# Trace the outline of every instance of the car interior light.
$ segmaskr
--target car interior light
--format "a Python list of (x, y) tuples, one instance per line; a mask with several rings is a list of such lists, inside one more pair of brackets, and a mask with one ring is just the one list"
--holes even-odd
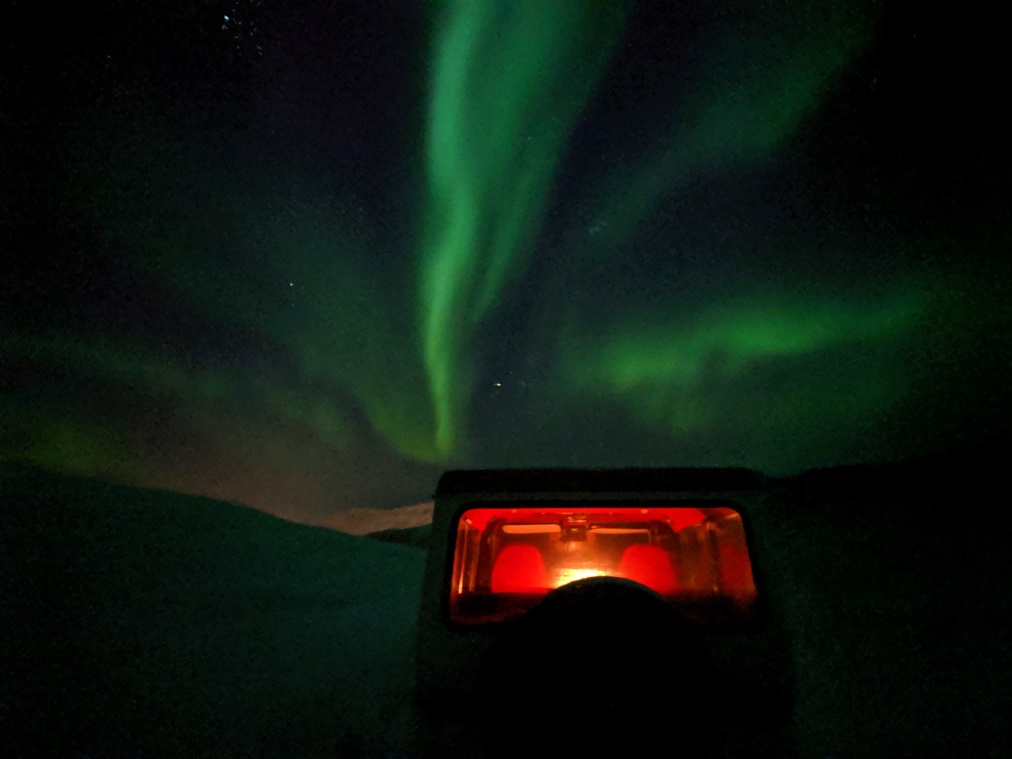
[(643, 508), (617, 505), (575, 507), (478, 507), (465, 510), (456, 521), (456, 544), (449, 585), (450, 621), (463, 624), (480, 624), (520, 617), (551, 591), (577, 581), (597, 577), (615, 577), (639, 583), (681, 609), (686, 617), (702, 623), (721, 623), (749, 618), (757, 595), (741, 515), (728, 506), (700, 504)]

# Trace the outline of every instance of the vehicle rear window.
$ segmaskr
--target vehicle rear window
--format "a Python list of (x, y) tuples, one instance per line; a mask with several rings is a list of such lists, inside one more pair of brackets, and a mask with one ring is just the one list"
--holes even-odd
[(688, 618), (703, 623), (723, 624), (747, 621), (753, 614), (756, 590), (741, 514), (728, 506), (596, 506), (581, 508), (567, 504), (565, 508), (539, 507), (481, 507), (465, 510), (458, 519), (449, 593), (450, 620), (466, 625), (502, 621), (522, 615), (552, 590), (581, 579), (602, 576), (621, 577), (647, 586), (681, 609)]

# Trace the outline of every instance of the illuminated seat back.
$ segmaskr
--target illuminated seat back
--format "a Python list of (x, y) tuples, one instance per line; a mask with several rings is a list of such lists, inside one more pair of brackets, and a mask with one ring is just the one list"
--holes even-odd
[(663, 595), (672, 595), (677, 590), (677, 578), (668, 554), (662, 549), (653, 545), (635, 544), (630, 546), (623, 552), (618, 575), (642, 584)]
[(491, 573), (491, 592), (496, 593), (520, 593), (524, 594), (543, 593), (550, 585), (544, 560), (539, 550), (534, 546), (523, 544), (514, 544), (505, 547), (496, 559)]

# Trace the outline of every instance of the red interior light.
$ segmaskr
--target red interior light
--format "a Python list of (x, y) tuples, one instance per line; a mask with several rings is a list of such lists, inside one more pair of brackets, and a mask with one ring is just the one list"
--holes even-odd
[(583, 578), (599, 576), (622, 577), (644, 585), (683, 609), (687, 616), (705, 622), (741, 619), (750, 615), (756, 594), (741, 516), (729, 507), (684, 506), (672, 507), (587, 506), (569, 505), (563, 508), (531, 507), (470, 508), (458, 520), (449, 598), (451, 620), (466, 624), (495, 622), (521, 615), (551, 590)]
[(494, 562), (491, 577), (491, 593), (540, 593), (550, 584), (544, 561), (538, 549), (531, 545), (519, 544), (512, 544), (503, 549)]
[(670, 595), (676, 593), (678, 587), (673, 563), (670, 556), (662, 549), (656, 546), (647, 544), (632, 544), (623, 553), (618, 574), (622, 577), (639, 582), (663, 595)]

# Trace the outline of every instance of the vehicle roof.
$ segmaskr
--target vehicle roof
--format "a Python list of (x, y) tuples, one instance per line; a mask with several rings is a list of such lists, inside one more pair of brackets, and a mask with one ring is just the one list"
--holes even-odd
[(444, 473), (438, 483), (435, 497), (467, 493), (623, 492), (745, 491), (762, 489), (766, 481), (761, 474), (746, 468), (687, 468), (569, 469), (565, 468), (521, 469), (452, 470)]

